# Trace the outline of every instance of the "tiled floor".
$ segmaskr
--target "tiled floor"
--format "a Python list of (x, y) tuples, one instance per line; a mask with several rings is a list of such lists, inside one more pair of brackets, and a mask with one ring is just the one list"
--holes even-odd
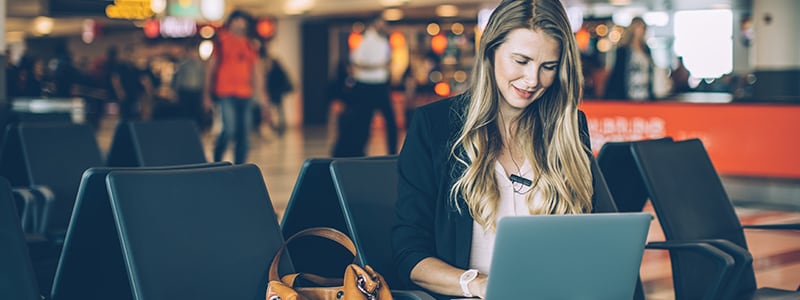
[[(335, 124), (331, 123), (327, 126), (288, 129), (283, 136), (278, 136), (268, 129), (263, 127), (261, 134), (253, 134), (251, 141), (250, 161), (258, 165), (261, 169), (273, 203), (277, 212), (281, 215), (286, 206), (299, 171), (304, 160), (313, 157), (328, 157), (333, 142)], [(750, 249), (754, 257), (754, 263), (758, 285), (792, 290), (797, 289), (800, 282), (800, 231), (788, 232), (772, 232), (749, 230), (746, 233)], [(648, 299), (674, 299), (672, 292), (671, 272), (668, 255), (665, 251), (647, 250), (641, 268), (641, 273)], [(800, 213), (793, 212), (762, 210), (751, 208), (738, 208), (738, 212), (744, 224), (791, 222), (800, 222)], [(378, 118), (375, 123), (367, 153), (371, 155), (386, 155), (385, 137)], [(108, 120), (103, 123), (98, 138), (101, 148), (105, 151), (110, 146), (115, 120)], [(663, 240), (663, 232), (655, 219), (652, 224), (648, 240), (652, 241)], [(212, 132), (204, 134), (202, 138), (209, 158), (215, 135), (212, 128)], [(646, 210), (652, 212), (652, 208), (648, 206)], [(332, 115), (330, 120), (336, 119)]]

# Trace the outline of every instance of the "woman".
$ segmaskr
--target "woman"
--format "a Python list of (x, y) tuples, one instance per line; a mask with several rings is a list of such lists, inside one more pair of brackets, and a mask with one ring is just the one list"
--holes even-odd
[(640, 101), (651, 99), (655, 99), (653, 88), (653, 78), (655, 65), (652, 58), (650, 49), (647, 45), (645, 39), (647, 26), (643, 19), (639, 17), (635, 17), (624, 33), (616, 53), (615, 63), (607, 84), (605, 98), (618, 100), (625, 99)]
[(594, 205), (588, 132), (583, 114), (577, 110), (582, 82), (579, 54), (564, 8), (559, 0), (504, 0), (494, 11), (482, 36), (472, 73), (471, 87), (465, 94), (417, 108), (398, 162), (399, 179), (397, 212), (398, 222), (393, 231), (393, 247), (400, 278), (443, 297), (484, 297), (497, 221), (502, 217), (512, 215), (589, 213)]
[(268, 111), (268, 105), (264, 83), (264, 77), (262, 64), (257, 52), (257, 47), (252, 41), (251, 37), (252, 17), (247, 13), (240, 11), (233, 11), (225, 24), (223, 29), (218, 32), (213, 54), (207, 63), (205, 79), (203, 105), (205, 109), (210, 110), (212, 106), (212, 97), (216, 98), (219, 104), (222, 118), (222, 131), (217, 139), (214, 149), (214, 161), (221, 161), (231, 139), (236, 141), (234, 157), (234, 163), (240, 164), (246, 161), (249, 144), (248, 135), (252, 121), (251, 111), (254, 100), (262, 106), (262, 111)]

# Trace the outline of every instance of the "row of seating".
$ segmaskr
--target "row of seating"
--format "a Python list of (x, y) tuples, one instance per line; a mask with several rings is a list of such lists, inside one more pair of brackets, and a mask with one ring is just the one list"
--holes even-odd
[(800, 229), (800, 224), (790, 224), (742, 226), (731, 202), (702, 142), (698, 139), (675, 141), (669, 138), (647, 141), (606, 143), (601, 149), (597, 159), (618, 208), (623, 212), (634, 212), (642, 210), (647, 200), (651, 201), (667, 242), (651, 243), (648, 248), (671, 248), (670, 255), (676, 299), (800, 299), (800, 291), (791, 291), (768, 288), (757, 289), (752, 263), (753, 259), (749, 252), (743, 228), (794, 230)]
[[(309, 227), (328, 226), (349, 234), (357, 246), (359, 263), (372, 265), (385, 276), (393, 289), (400, 289), (391, 261), (390, 236), (397, 191), (395, 156), (364, 159), (310, 159), (304, 164), (279, 227), (258, 167), (212, 164), (177, 166), (164, 168), (92, 169), (85, 173), (75, 205), (51, 295), (56, 299), (116, 298), (149, 299), (219, 296), (220, 291), (238, 290), (225, 298), (263, 297), (267, 264), (283, 238)], [(799, 292), (768, 289), (756, 290), (751, 257), (747, 251), (741, 225), (700, 140), (676, 142), (667, 140), (607, 144), (592, 164), (597, 196), (595, 212), (640, 211), (649, 196), (668, 241), (647, 245), (651, 249), (670, 249), (676, 299), (796, 299)], [(325, 244), (324, 240), (304, 239), (289, 248), (291, 260), (285, 261), (282, 270), (315, 273), (325, 276), (341, 276), (342, 267), (353, 260), (353, 256), (334, 244)], [(400, 291), (397, 298), (425, 299), (426, 295), (418, 292)], [(645, 299), (640, 284), (635, 299)], [(633, 164), (631, 168), (624, 168), (626, 161)], [(797, 229), (796, 225), (778, 226)]]
[[(263, 299), (268, 264), (283, 241), (283, 236), (259, 168), (253, 165), (232, 166), (225, 163), (153, 168), (91, 168), (84, 174), (61, 254), (51, 294), (52, 299), (183, 299)], [(375, 173), (395, 173), (395, 159), (390, 158), (383, 160), (369, 160), (367, 165), (355, 160), (333, 162), (328, 177), (337, 179), (336, 188), (340, 196), (337, 201), (345, 210), (337, 214), (347, 216), (347, 227), (357, 246), (359, 262), (372, 265), (386, 274), (393, 273), (374, 249), (372, 235), (360, 226), (365, 213), (377, 213), (393, 209), (393, 203), (379, 201), (380, 210), (374, 212), (374, 196), (361, 193), (363, 176), (374, 178)], [(13, 299), (33, 299), (39, 297), (30, 267), (16, 266), (2, 269), (17, 279), (26, 278), (26, 284), (8, 284), (11, 291), (0, 289), (1, 295), (14, 295)], [(2, 228), (16, 228), (15, 241), (0, 241), (25, 248), (18, 220), (15, 214)], [(395, 291), (397, 299), (432, 299), (421, 291)], [(292, 262), (301, 260), (290, 251), (291, 260), (284, 261), (281, 267), (282, 273), (295, 271)], [(3, 256), (3, 261), (29, 262), (26, 251), (20, 250), (15, 257)], [(1, 199), (4, 205), (14, 206), (11, 200)], [(345, 265), (341, 265), (336, 275), (341, 276)], [(389, 235), (383, 234), (384, 244), (388, 244)], [(328, 254), (317, 250), (316, 256), (324, 256)]]
[(206, 162), (199, 134), (192, 121), (122, 122), (117, 126), (111, 149), (105, 162), (99, 149), (94, 131), (89, 125), (60, 122), (25, 122), (8, 125), (0, 149), (0, 175), (8, 179), (13, 187), (19, 201), (16, 205), (21, 215), (22, 227), (31, 243), (34, 265), (44, 290), (48, 290), (55, 270), (59, 252), (72, 212), (82, 173), (91, 167), (116, 166), (156, 166)]

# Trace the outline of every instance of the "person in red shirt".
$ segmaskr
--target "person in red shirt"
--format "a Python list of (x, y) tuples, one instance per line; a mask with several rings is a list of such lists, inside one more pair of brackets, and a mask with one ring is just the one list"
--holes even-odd
[[(257, 52), (258, 48), (252, 37), (252, 17), (243, 11), (234, 11), (228, 18), (222, 29), (218, 31), (215, 43), (214, 51), (206, 67), (206, 75), (203, 104), (206, 109), (212, 109), (212, 97), (217, 100), (222, 117), (222, 131), (218, 137), (214, 149), (214, 161), (221, 161), (231, 139), (235, 140), (234, 163), (240, 164), (245, 162), (249, 145), (248, 134), (252, 125), (252, 112), (254, 102), (266, 107), (268, 103), (264, 88), (261, 61)], [(262, 111), (269, 111), (265, 107)]]

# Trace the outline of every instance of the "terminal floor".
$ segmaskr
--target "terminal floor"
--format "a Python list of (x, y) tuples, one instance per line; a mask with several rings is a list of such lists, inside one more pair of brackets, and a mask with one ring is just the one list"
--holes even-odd
[[(248, 161), (257, 164), (261, 169), (273, 204), (280, 218), (285, 209), (298, 173), (305, 158), (330, 157), (330, 150), (335, 138), (335, 123), (332, 122), (326, 126), (299, 128), (289, 128), (281, 137), (264, 126), (259, 133), (251, 134), (251, 149)], [(758, 286), (795, 290), (800, 284), (800, 231), (767, 231), (747, 230), (746, 235), (749, 247), (754, 259), (754, 266)], [(648, 299), (674, 299), (672, 288), (671, 270), (667, 251), (647, 250), (640, 271)], [(736, 208), (743, 224), (758, 224), (788, 222), (800, 223), (800, 211), (783, 211), (750, 206)], [(380, 119), (376, 117), (367, 150), (367, 155), (386, 155), (385, 133), (382, 129)], [(103, 151), (107, 151), (110, 146), (116, 121), (111, 117), (102, 122), (98, 135), (98, 141)], [(202, 138), (209, 160), (215, 136), (219, 129), (216, 125), (211, 131), (203, 134)], [(653, 220), (648, 240), (653, 241), (663, 240), (663, 234), (657, 220)], [(233, 149), (229, 149), (226, 160), (232, 160), (231, 153)], [(653, 209), (649, 205), (644, 209), (652, 213)], [(335, 116), (331, 116), (330, 120), (336, 120)], [(401, 129), (401, 140), (404, 135)]]

